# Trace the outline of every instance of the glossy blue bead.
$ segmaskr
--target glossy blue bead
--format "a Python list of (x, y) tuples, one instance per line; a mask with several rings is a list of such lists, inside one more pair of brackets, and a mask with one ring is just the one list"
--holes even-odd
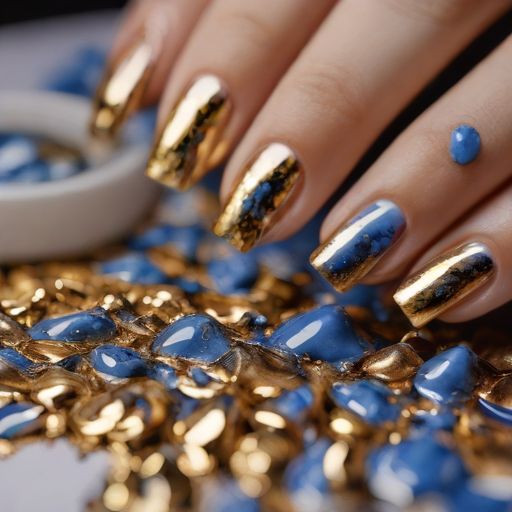
[(327, 494), (330, 489), (329, 481), (326, 476), (323, 469), (324, 458), (332, 442), (325, 438), (320, 438), (305, 449), (303, 453), (290, 462), (285, 471), (284, 478), (286, 488), (291, 495), (306, 496), (311, 493)]
[(0, 351), (0, 360), (5, 361), (9, 365), (13, 367), (22, 372), (29, 372), (34, 369), (37, 365), (33, 362), (15, 350), (10, 348), (2, 348)]
[(45, 410), (43, 406), (34, 404), (29, 402), (19, 402), (17, 403), (12, 403), (0, 408), (0, 439), (11, 439), (22, 433), (29, 431), (37, 425), (38, 419)]
[(202, 368), (194, 367), (189, 370), (189, 374), (192, 379), (198, 386), (203, 387), (207, 386), (213, 380), (211, 376), (206, 373)]
[(313, 359), (336, 363), (359, 359), (370, 347), (355, 331), (350, 318), (341, 306), (325, 305), (307, 312), (296, 315), (279, 326), (269, 338), (269, 346), (301, 356), (307, 354)]
[(314, 400), (314, 396), (310, 386), (307, 383), (291, 391), (283, 391), (279, 397), (268, 401), (269, 408), (277, 412), (282, 416), (291, 421), (298, 422), (302, 421), (306, 416), (313, 404)]
[(423, 364), (418, 371), (414, 381), (414, 387), (420, 395), (437, 403), (448, 404), (460, 403), (468, 398), (474, 387), (475, 381), (474, 369), (477, 362), (477, 357), (471, 350), (464, 345), (460, 345), (447, 350), (435, 356)]
[(481, 410), (486, 416), (492, 419), (503, 423), (508, 426), (512, 426), (512, 409), (495, 404), (480, 397), (478, 402)]
[(412, 427), (415, 432), (426, 432), (440, 430), (452, 431), (456, 423), (457, 419), (454, 413), (450, 409), (438, 410), (435, 409), (431, 411), (417, 411), (412, 418)]
[(107, 312), (101, 308), (98, 307), (91, 310), (43, 320), (28, 330), (28, 334), (35, 340), (48, 340), (68, 342), (105, 341), (113, 337), (116, 333), (116, 325), (110, 318)]
[(331, 397), (338, 407), (348, 410), (359, 417), (366, 422), (373, 425), (378, 425), (388, 421), (395, 421), (398, 417), (400, 413), (400, 407), (396, 404), (388, 402), (393, 393), (385, 386), (377, 382), (360, 380), (352, 383), (336, 383), (332, 386)]
[(162, 355), (207, 363), (211, 363), (217, 360), (230, 350), (230, 343), (224, 332), (222, 325), (208, 314), (192, 314), (179, 319), (159, 333), (152, 346), (153, 352)]
[(477, 130), (471, 126), (463, 124), (455, 128), (451, 133), (450, 146), (450, 155), (455, 162), (461, 165), (465, 165), (471, 163), (479, 155), (481, 144), (481, 139)]
[(259, 275), (259, 266), (254, 256), (249, 253), (235, 253), (225, 259), (211, 260), (207, 266), (208, 274), (213, 283), (215, 290), (224, 294), (233, 294), (247, 292), (255, 283)]
[(368, 484), (370, 489), (375, 496), (398, 506), (406, 506), (410, 504), (414, 497), (429, 493), (443, 492), (450, 489), (463, 482), (468, 475), (467, 471), (458, 455), (440, 442), (432, 435), (426, 435), (418, 438), (407, 439), (396, 445), (388, 444), (373, 451), (367, 459), (366, 470)]
[(141, 376), (145, 375), (147, 368), (145, 362), (137, 352), (131, 349), (114, 345), (105, 344), (98, 347), (91, 352), (90, 358), (93, 368), (104, 375), (116, 378), (127, 378)]
[(150, 368), (148, 376), (152, 379), (155, 380), (161, 384), (168, 390), (172, 390), (176, 389), (178, 382), (178, 377), (175, 369), (168, 365), (164, 363), (159, 362)]
[(189, 260), (195, 260), (198, 246), (204, 234), (204, 229), (197, 225), (184, 227), (174, 226), (167, 224), (161, 224), (150, 229), (141, 234), (134, 237), (129, 241), (129, 247), (134, 250), (141, 251), (156, 247), (167, 245), (171, 245), (177, 252)]
[(168, 284), (170, 280), (168, 276), (164, 273), (144, 254), (134, 253), (136, 254), (130, 254), (104, 262), (100, 264), (100, 270), (103, 274), (123, 280), (132, 283), (137, 283), (150, 285), (153, 284)]
[(510, 512), (512, 509), (512, 479), (508, 476), (486, 476), (482, 477), (476, 477), (469, 479), (456, 489), (449, 500), (448, 512)]

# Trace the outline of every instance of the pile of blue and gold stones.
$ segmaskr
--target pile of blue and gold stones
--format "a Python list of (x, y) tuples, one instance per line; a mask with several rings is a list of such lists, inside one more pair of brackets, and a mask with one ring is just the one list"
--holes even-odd
[(168, 195), (152, 223), (119, 247), (111, 247), (82, 262), (59, 262), (5, 269), (0, 294), (0, 453), (8, 457), (22, 444), (65, 437), (85, 454), (104, 449), (112, 453), (112, 471), (103, 493), (88, 505), (90, 511), (176, 510), (225, 511), (380, 510), (404, 510), (408, 507), (437, 506), (437, 510), (510, 510), (512, 491), (512, 345), (508, 331), (499, 328), (495, 319), (459, 327), (438, 325), (413, 332), (397, 311), (387, 308), (386, 294), (372, 287), (338, 295), (307, 271), (305, 236), (245, 254), (237, 253), (208, 232), (215, 207), (213, 198), (201, 188), (186, 194)]

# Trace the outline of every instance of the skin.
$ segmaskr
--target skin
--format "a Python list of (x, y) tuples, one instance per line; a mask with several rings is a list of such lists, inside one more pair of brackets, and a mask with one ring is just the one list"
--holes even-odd
[[(222, 178), (221, 201), (225, 204), (248, 160), (269, 142), (283, 142), (295, 151), (304, 167), (304, 183), (287, 211), (263, 238), (262, 243), (289, 237), (317, 212), (384, 128), (460, 51), (512, 6), (511, 0), (435, 0), (429, 3), (412, 0), (283, 0), (277, 1), (202, 0), (138, 0), (128, 9), (112, 52), (112, 61), (139, 36), (141, 29), (157, 20), (162, 33), (162, 49), (145, 97), (146, 104), (160, 99), (159, 122), (160, 128), (183, 90), (199, 75), (212, 72), (227, 85), (234, 108), (223, 138), (231, 155)], [(497, 266), (496, 275), (483, 287), (440, 317), (448, 321), (464, 321), (478, 316), (512, 299), (512, 267), (511, 204), (512, 189), (505, 187), (512, 174), (512, 102), (510, 98), (512, 74), (512, 39), (507, 40), (415, 121), (394, 142), (331, 211), (321, 228), (320, 239), (324, 241), (342, 224), (373, 201), (384, 198), (399, 204), (407, 219), (407, 231), (364, 280), (379, 283), (405, 277), (442, 252), (463, 242), (477, 240), (489, 245)], [(449, 133), (462, 122), (476, 127), (482, 136), (483, 148), (476, 161), (462, 168), (451, 160), (448, 150)]]

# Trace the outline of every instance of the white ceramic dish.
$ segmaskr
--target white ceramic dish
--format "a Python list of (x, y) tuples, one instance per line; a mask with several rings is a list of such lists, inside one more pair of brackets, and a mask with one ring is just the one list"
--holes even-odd
[(159, 189), (158, 185), (145, 177), (144, 172), (148, 149), (146, 145), (126, 140), (107, 158), (98, 155), (88, 136), (87, 128), (90, 112), (89, 101), (75, 96), (45, 92), (0, 92), (0, 132), (12, 132), (42, 135), (80, 149), (91, 164), (90, 168), (75, 176), (58, 181), (36, 184), (0, 184), (0, 263), (7, 263), (73, 256), (89, 252), (96, 247), (119, 238), (126, 234), (155, 202)]

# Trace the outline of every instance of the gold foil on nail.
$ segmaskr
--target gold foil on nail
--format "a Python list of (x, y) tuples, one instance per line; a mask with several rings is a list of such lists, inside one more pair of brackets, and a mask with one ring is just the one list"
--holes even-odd
[(459, 247), (440, 256), (403, 283), (394, 295), (395, 300), (414, 326), (421, 327), (458, 302), (479, 287), (490, 278), (494, 271), (494, 264), (489, 250), (485, 245), (478, 243), (470, 243)]
[(215, 234), (226, 239), (239, 250), (245, 251), (251, 248), (271, 226), (275, 222), (277, 213), (282, 214), (282, 207), (289, 198), (296, 183), (302, 172), (301, 165), (291, 149), (281, 143), (272, 143), (263, 150), (248, 166), (244, 173), (243, 177), (217, 221), (213, 229)]
[(155, 58), (151, 45), (147, 41), (142, 41), (129, 49), (117, 62), (112, 65), (98, 89), (94, 101), (94, 111), (90, 130), (96, 137), (111, 137), (115, 135), (126, 118), (139, 107), (151, 75)]
[(176, 105), (170, 114), (165, 126), (154, 147), (147, 168), (147, 174), (152, 178), (172, 188), (183, 189), (188, 188), (204, 175), (212, 166), (213, 160), (219, 162), (219, 155), (217, 150), (221, 143), (221, 136), (231, 109), (226, 90), (218, 78), (211, 75), (205, 75), (196, 80)]

